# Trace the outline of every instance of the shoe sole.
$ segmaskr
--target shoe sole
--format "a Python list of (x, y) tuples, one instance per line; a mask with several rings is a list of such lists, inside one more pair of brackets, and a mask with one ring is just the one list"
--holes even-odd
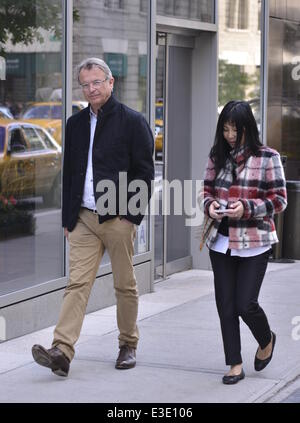
[(32, 349), (32, 355), (36, 363), (44, 367), (50, 368), (54, 374), (65, 377), (69, 374), (66, 372), (54, 365), (49, 354), (46, 349), (40, 346), (36, 347), (37, 346), (33, 346)]
[(125, 370), (133, 368), (136, 366), (136, 363), (135, 363), (131, 365), (127, 365), (117, 364), (116, 363), (115, 368), (121, 370)]
[(227, 381), (223, 379), (223, 384), (228, 385), (230, 385), (237, 384), (237, 383), (245, 378), (245, 374), (244, 374), (236, 380), (234, 381)]
[(52, 370), (52, 372), (58, 376), (65, 377), (69, 376), (68, 375), (68, 372), (66, 372), (61, 369), (56, 369), (58, 370)]

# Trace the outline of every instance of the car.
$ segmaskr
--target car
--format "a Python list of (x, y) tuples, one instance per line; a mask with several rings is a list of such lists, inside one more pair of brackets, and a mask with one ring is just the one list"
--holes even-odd
[(14, 118), (12, 114), (8, 108), (4, 106), (0, 106), (0, 119), (12, 119)]
[(155, 105), (155, 158), (158, 159), (162, 159), (163, 143), (163, 129), (164, 131), (163, 124), (163, 102), (160, 100), (158, 100)]
[[(24, 121), (30, 122), (41, 126), (47, 129), (57, 142), (61, 145), (62, 141), (62, 102), (34, 102), (36, 103), (31, 103), (23, 113), (21, 118)], [(72, 115), (87, 107), (88, 103), (83, 101), (72, 101)]]
[(19, 199), (42, 196), (45, 205), (59, 207), (61, 200), (61, 161), (62, 151), (61, 147), (47, 131), (42, 126), (16, 120), (12, 121), (0, 121), (0, 195), (6, 198), (12, 197)]

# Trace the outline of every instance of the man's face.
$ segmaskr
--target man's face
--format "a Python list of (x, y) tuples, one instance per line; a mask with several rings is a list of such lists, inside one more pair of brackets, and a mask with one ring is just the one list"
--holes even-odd
[(114, 78), (108, 79), (103, 71), (96, 66), (93, 66), (90, 70), (86, 69), (83, 69), (80, 71), (79, 78), (80, 83), (83, 89), (83, 93), (85, 98), (91, 105), (93, 111), (96, 112), (105, 104), (111, 95), (113, 88)]

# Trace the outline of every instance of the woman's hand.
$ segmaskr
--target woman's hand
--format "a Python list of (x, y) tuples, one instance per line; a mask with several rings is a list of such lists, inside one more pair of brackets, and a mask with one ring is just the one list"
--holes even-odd
[(226, 211), (226, 216), (227, 216), (233, 219), (237, 219), (237, 220), (241, 219), (244, 213), (244, 207), (241, 201), (237, 201), (237, 202), (232, 203), (229, 207), (230, 210)]
[(220, 204), (216, 201), (214, 201), (210, 204), (209, 209), (209, 215), (212, 219), (221, 220), (224, 216), (223, 214), (219, 214), (215, 213), (215, 210), (218, 210), (220, 208)]

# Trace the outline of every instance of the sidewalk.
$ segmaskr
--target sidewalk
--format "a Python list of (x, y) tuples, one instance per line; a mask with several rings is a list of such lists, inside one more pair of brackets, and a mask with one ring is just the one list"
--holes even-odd
[(236, 403), (270, 402), (286, 385), (300, 375), (300, 341), (292, 340), (292, 318), (300, 315), (300, 261), (293, 264), (280, 264), (270, 263), (261, 292), (260, 301), (277, 336), (277, 341), (272, 363), (260, 373), (254, 371), (253, 363), (257, 345), (248, 328), (241, 321), (242, 349), (246, 379), (233, 386), (222, 385), (222, 376), (226, 371), (219, 322), (214, 300), (212, 272), (195, 270), (175, 274), (165, 281), (155, 285), (155, 293), (145, 295), (140, 298), (139, 319), (140, 341), (137, 353), (137, 365), (134, 369), (122, 371), (115, 370), (114, 365), (118, 351), (115, 306), (89, 314), (85, 318), (81, 336), (76, 347), (76, 354), (71, 366), (69, 375), (67, 379), (56, 376), (48, 369), (38, 366), (32, 359), (31, 348), (34, 343), (40, 343), (49, 348), (52, 340), (53, 327), (43, 330), (0, 344), (0, 402), (11, 402), (34, 403), (49, 402), (86, 403), (90, 402), (105, 403)]

